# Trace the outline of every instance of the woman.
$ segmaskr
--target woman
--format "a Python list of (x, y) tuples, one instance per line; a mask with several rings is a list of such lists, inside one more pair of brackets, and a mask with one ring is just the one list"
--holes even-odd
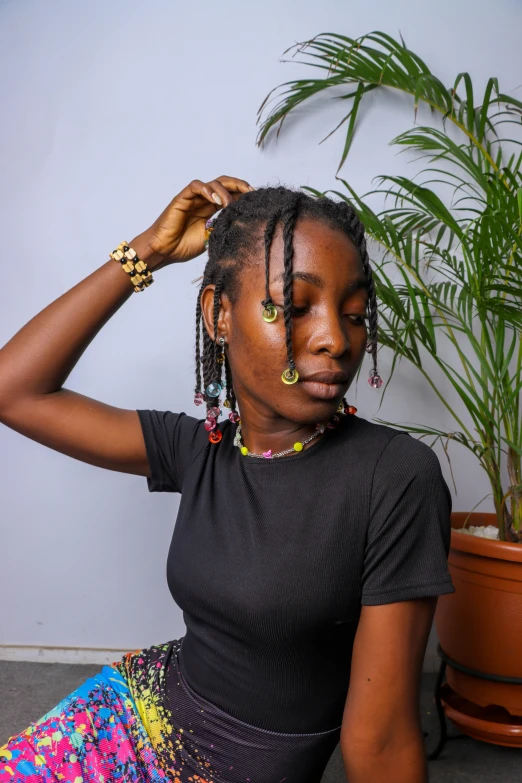
[[(314, 783), (319, 780), (338, 740), (350, 783), (420, 783), (427, 778), (418, 703), (421, 667), (438, 595), (455, 591), (447, 569), (451, 500), (434, 451), (410, 435), (359, 418), (345, 396), (367, 352), (371, 355), (370, 384), (378, 389), (376, 299), (362, 225), (351, 206), (282, 187), (255, 189), (241, 179), (223, 176), (205, 184), (197, 179), (181, 191), (148, 230), (118, 247), (105, 264), (38, 314), (5, 345), (0, 356), (0, 420), (12, 429), (75, 458), (107, 469), (147, 476), (148, 490), (183, 493), (167, 562), (168, 585), (188, 628), (183, 638), (130, 653), (101, 671), (0, 749), (0, 783), (176, 780), (225, 783)], [(130, 296), (149, 287), (159, 269), (197, 257), (208, 244), (208, 257), (196, 309), (196, 405), (205, 405), (205, 415), (114, 408), (63, 388), (66, 378), (96, 333)]]

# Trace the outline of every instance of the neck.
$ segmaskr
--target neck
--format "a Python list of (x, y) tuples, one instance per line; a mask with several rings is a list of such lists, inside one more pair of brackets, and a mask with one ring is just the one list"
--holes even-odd
[[(301, 442), (316, 434), (316, 423), (305, 425), (294, 424), (294, 426), (283, 428), (269, 436), (264, 432), (257, 431), (254, 427), (246, 427), (243, 418), (241, 418), (241, 439), (243, 446), (246, 446), (251, 453), (262, 454), (269, 451), (274, 454), (293, 448), (295, 442)], [(303, 450), (315, 443), (318, 437), (303, 445)]]

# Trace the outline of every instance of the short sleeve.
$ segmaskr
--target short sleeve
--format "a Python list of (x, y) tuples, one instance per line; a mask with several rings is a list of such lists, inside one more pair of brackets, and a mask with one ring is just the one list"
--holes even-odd
[(203, 421), (187, 415), (183, 412), (175, 413), (169, 411), (137, 410), (142, 429), (151, 475), (147, 479), (149, 492), (182, 492), (183, 478), (188, 468), (201, 450), (208, 442), (203, 426)]
[(390, 439), (380, 455), (374, 471), (363, 568), (361, 604), (375, 605), (456, 592), (447, 565), (451, 534), (451, 494), (442, 474), (438, 457), (428, 445), (406, 433), (398, 433)]

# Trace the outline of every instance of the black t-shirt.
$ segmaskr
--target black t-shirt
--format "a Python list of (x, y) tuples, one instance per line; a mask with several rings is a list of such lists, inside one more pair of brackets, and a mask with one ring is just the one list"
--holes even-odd
[(455, 592), (447, 566), (450, 538), (451, 497), (436, 454), (429, 446), (406, 433), (351, 415), (342, 415), (340, 423), (299, 453), (272, 459), (243, 456), (232, 442), (237, 426), (226, 419), (218, 424), (223, 436), (219, 444), (210, 444), (202, 419), (170, 411), (138, 410), (150, 466), (149, 491), (181, 492), (180, 504), (167, 561), (167, 582), (173, 598), (183, 612), (186, 629), (180, 653), (180, 668), (194, 690), (229, 714), (252, 725), (274, 731), (298, 733), (323, 731), (340, 726), (349, 682), (352, 648), (362, 604), (374, 605)]

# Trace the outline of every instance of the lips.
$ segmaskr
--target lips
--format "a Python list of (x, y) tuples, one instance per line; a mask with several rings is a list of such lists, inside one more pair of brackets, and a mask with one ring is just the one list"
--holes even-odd
[(331, 384), (342, 384), (348, 382), (348, 378), (347, 374), (341, 371), (327, 370), (323, 370), (301, 377), (301, 380), (305, 382), (313, 382)]
[(311, 381), (303, 381), (302, 386), (311, 396), (318, 399), (331, 400), (341, 396), (346, 386), (342, 384), (334, 384)]
[(342, 395), (349, 380), (348, 376), (343, 371), (323, 370), (305, 376), (300, 379), (303, 388), (314, 398), (327, 400), (334, 399)]

